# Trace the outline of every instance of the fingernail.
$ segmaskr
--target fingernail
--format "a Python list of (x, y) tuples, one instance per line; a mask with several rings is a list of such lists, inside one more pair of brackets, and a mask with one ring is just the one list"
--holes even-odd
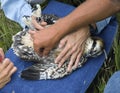
[(61, 64), (59, 64), (58, 67), (59, 69), (61, 66)]
[(58, 48), (62, 48), (62, 45), (59, 45)]
[(55, 63), (58, 63), (58, 59), (55, 59)]
[(68, 68), (67, 71), (68, 72), (70, 73), (72, 70), (73, 69)]
[(57, 61), (54, 62), (57, 63)]
[(74, 70), (78, 67), (75, 66), (74, 65), (72, 69)]
[(15, 70), (17, 70), (17, 67), (14, 67)]
[(69, 72), (69, 68), (67, 68), (67, 72)]
[(57, 60), (55, 60), (55, 63), (57, 63)]

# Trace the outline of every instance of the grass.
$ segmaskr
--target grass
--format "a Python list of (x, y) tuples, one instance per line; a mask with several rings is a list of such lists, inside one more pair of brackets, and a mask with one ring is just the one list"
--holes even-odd
[[(114, 41), (114, 43), (108, 58), (106, 62), (105, 61), (102, 67), (94, 80), (88, 89), (86, 93), (103, 93), (104, 88), (107, 82), (110, 77), (115, 71), (120, 70), (120, 59), (119, 61), (120, 55), (120, 38), (119, 33), (120, 35), (120, 28), (118, 32), (118, 33)], [(14, 34), (21, 30), (21, 26), (20, 28), (19, 24), (15, 23), (16, 22), (11, 21), (5, 17), (3, 12), (4, 11), (0, 10), (0, 48), (1, 46), (4, 50), (4, 51), (8, 50), (11, 45), (12, 41), (12, 39), (11, 39)], [(65, 4), (66, 2), (70, 4), (71, 4), (73, 3), (69, 0), (64, 0)], [(117, 15), (118, 21), (120, 24), (120, 14)], [(45, 5), (44, 3), (43, 8)], [(58, 0), (61, 1), (63, 0)]]
[(16, 23), (11, 21), (6, 18), (5, 18), (4, 14), (2, 10), (0, 10), (0, 48), (1, 46), (4, 50), (4, 51), (8, 50), (8, 49), (11, 45), (12, 41), (11, 37), (12, 39), (12, 34), (13, 36), (16, 32), (20, 31), (20, 26)]
[[(113, 47), (115, 55), (115, 61), (117, 70), (120, 70), (120, 59), (119, 61), (120, 55), (120, 27), (117, 35), (114, 41), (114, 46)], [(119, 24), (120, 26), (120, 13), (117, 15)]]

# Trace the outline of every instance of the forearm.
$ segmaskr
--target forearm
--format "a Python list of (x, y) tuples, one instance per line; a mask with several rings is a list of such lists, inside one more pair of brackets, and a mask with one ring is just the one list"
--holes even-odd
[(60, 37), (64, 36), (69, 33), (73, 31), (74, 31), (80, 27), (87, 25), (91, 23), (96, 22), (105, 18), (119, 11), (120, 9), (120, 1), (118, 0), (118, 4), (117, 2), (116, 4), (117, 1), (111, 0), (90, 0), (86, 1), (86, 2), (82, 4), (77, 8), (70, 14), (64, 18), (60, 20), (57, 23), (60, 29), (60, 35), (61, 35)]
[(24, 27), (24, 22), (22, 21), (22, 17), (25, 15), (31, 15), (31, 6), (24, 0), (1, 0), (1, 6), (4, 12), (6, 17), (18, 23), (23, 27)]

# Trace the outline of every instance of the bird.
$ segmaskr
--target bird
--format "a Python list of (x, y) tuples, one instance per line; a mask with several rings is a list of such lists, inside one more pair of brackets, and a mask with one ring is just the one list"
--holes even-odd
[(36, 19), (36, 20), (38, 23), (42, 21), (40, 20), (45, 20), (43, 21), (47, 22), (47, 25), (51, 25), (55, 23), (59, 18), (59, 17), (53, 14), (42, 14), (40, 5), (38, 3), (33, 9), (32, 16), (23, 16), (23, 20), (26, 25), (26, 28), (14, 35), (12, 40), (13, 40), (12, 46), (11, 46), (15, 54), (19, 57), (24, 60), (31, 61), (35, 62), (34, 63), (34, 64), (26, 68), (20, 73), (20, 77), (24, 79), (31, 80), (42, 80), (53, 79), (57, 79), (62, 78), (70, 74), (74, 71), (83, 66), (87, 61), (89, 57), (96, 57), (102, 54), (104, 50), (104, 44), (105, 46), (103, 39), (99, 37), (93, 36), (88, 37), (88, 38), (85, 43), (85, 48), (83, 54), (80, 59), (79, 62), (78, 67), (76, 68), (72, 68), (71, 72), (68, 72), (67, 69), (68, 64), (70, 59), (66, 60), (66, 62), (61, 66), (63, 67), (58, 67), (58, 63), (57, 65), (54, 61), (55, 59), (59, 54), (62, 50), (61, 48), (57, 47), (53, 48), (50, 52), (47, 57), (40, 57), (34, 50), (33, 41), (29, 33), (28, 32), (29, 29), (35, 29), (33, 25), (32, 24), (32, 18), (30, 17), (34, 16)]

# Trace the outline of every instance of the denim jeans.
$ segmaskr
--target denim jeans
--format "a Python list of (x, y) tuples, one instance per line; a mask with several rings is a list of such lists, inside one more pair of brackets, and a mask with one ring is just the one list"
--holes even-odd
[(109, 80), (104, 90), (104, 93), (120, 93), (120, 71), (118, 71), (114, 73)]
[(27, 2), (32, 3), (40, 3), (41, 4), (47, 0), (26, 0)]

